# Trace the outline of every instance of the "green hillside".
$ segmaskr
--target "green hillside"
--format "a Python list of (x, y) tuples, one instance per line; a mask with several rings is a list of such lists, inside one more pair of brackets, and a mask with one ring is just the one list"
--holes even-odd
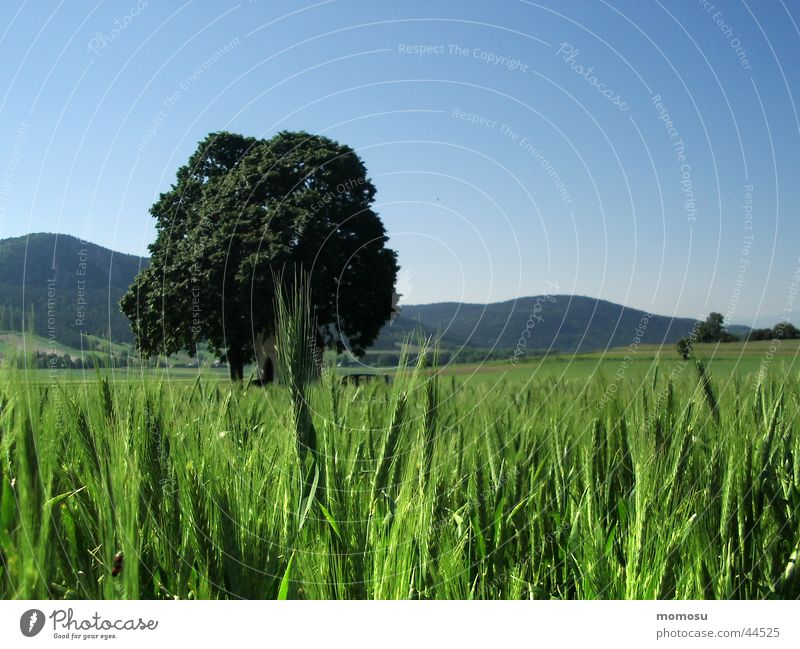
[(133, 343), (133, 335), (127, 319), (120, 311), (118, 302), (140, 269), (148, 263), (147, 259), (116, 252), (71, 236), (45, 233), (39, 233), (0, 241), (0, 330), (27, 331), (76, 349), (81, 349), (81, 335), (88, 333), (119, 343)]
[[(565, 353), (588, 352), (626, 346), (638, 338), (638, 344), (671, 345), (690, 332), (695, 323), (692, 319), (653, 315), (606, 301), (582, 296), (545, 295), (483, 305), (452, 302), (403, 306), (400, 315), (384, 326), (369, 354), (397, 353), (404, 339), (420, 334), (437, 338), (447, 360), (469, 362), (509, 356), (516, 350), (520, 359), (555, 352)], [(116, 252), (68, 235), (40, 233), (0, 241), (0, 332), (27, 332), (42, 337), (44, 349), (57, 344), (73, 350), (97, 348), (99, 343), (88, 344), (91, 336), (125, 347), (110, 351), (117, 357), (130, 350), (134, 337), (128, 321), (119, 308), (119, 300), (148, 259)], [(7, 336), (0, 346), (22, 348), (21, 340)]]

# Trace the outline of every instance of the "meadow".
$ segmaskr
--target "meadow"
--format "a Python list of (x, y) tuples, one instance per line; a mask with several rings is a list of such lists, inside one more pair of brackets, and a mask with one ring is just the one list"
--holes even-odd
[(82, 381), (36, 380), (20, 369), (0, 372), (0, 588), (1, 598), (257, 598), (496, 599), (799, 598), (800, 582), (795, 567), (800, 539), (800, 381), (790, 353), (757, 372), (764, 350), (750, 349), (747, 364), (704, 353), (689, 361), (644, 350), (620, 373), (624, 350), (598, 357), (553, 358), (529, 364), (436, 369), (433, 353), (396, 375), (392, 384), (342, 385), (334, 367), (325, 369), (320, 380), (308, 380), (303, 359), (287, 343), (283, 367), (288, 385), (246, 389), (207, 374), (171, 381), (165, 373), (119, 375), (100, 369)]

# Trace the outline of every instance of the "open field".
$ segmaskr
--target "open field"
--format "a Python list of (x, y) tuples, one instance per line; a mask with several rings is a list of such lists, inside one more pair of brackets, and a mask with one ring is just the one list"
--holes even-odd
[[(508, 379), (519, 380), (523, 382), (557, 378), (590, 380), (598, 377), (613, 380), (619, 370), (629, 379), (642, 379), (655, 371), (657, 365), (662, 372), (670, 372), (685, 365), (676, 352), (674, 346), (641, 345), (635, 353), (627, 348), (616, 348), (605, 351), (570, 355), (556, 353), (547, 356), (524, 359), (514, 365), (508, 360), (495, 360), (478, 363), (452, 363), (438, 369), (443, 376), (456, 376), (459, 381), (495, 382)], [(735, 374), (743, 377), (758, 372), (763, 365), (773, 372), (789, 372), (800, 368), (800, 340), (786, 340), (777, 345), (769, 341), (696, 345), (695, 356), (701, 359), (724, 381)], [(172, 381), (194, 381), (199, 377), (209, 380), (229, 381), (227, 366), (214, 368), (171, 367), (156, 369), (144, 369), (132, 367), (109, 369), (107, 373), (113, 381), (143, 381), (153, 379)], [(56, 370), (38, 369), (21, 370), (25, 381), (50, 383), (96, 381), (99, 374), (93, 369)], [(397, 368), (348, 367), (336, 369), (340, 375), (359, 372), (395, 374)], [(255, 367), (249, 365), (244, 376), (254, 375)], [(36, 343), (39, 337), (28, 337)], [(0, 334), (0, 346), (5, 336)]]
[[(797, 598), (800, 586), (794, 567), (800, 536), (800, 379), (774, 361), (762, 377), (750, 370), (729, 372), (729, 360), (715, 356), (706, 369), (665, 356), (655, 365), (642, 349), (620, 378), (618, 359), (585, 357), (521, 364), (505, 375), (509, 363), (431, 378), (429, 368), (399, 373), (392, 385), (342, 386), (330, 373), (314, 385), (243, 390), (212, 377), (170, 381), (151, 373), (125, 380), (106, 371), (78, 385), (67, 381), (29, 381), (21, 370), (0, 374), (0, 598)], [(748, 367), (759, 367), (759, 355), (750, 350)]]

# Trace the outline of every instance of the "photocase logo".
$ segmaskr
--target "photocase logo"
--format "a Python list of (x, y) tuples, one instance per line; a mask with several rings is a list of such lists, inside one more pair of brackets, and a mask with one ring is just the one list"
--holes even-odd
[(27, 637), (31, 637), (35, 636), (43, 629), (45, 622), (45, 616), (43, 612), (37, 609), (30, 609), (22, 614), (20, 621), (20, 629), (23, 635)]

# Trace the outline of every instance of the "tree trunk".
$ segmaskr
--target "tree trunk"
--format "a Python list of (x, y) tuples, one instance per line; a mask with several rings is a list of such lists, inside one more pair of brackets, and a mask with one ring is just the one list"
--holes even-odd
[(230, 378), (232, 382), (240, 382), (243, 380), (244, 364), (244, 359), (243, 354), (239, 348), (228, 348), (227, 357), (229, 368)]
[(270, 384), (274, 382), (274, 368), (272, 360), (270, 357), (267, 357), (264, 366), (262, 373), (262, 379), (263, 385)]

